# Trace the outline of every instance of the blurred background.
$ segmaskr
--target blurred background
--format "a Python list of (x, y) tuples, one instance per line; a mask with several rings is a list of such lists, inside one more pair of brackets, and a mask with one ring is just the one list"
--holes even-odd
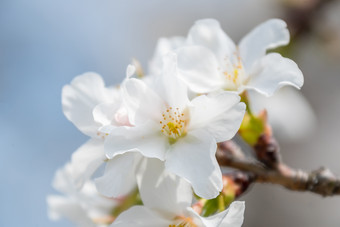
[[(0, 184), (0, 226), (73, 226), (67, 221), (52, 222), (47, 218), (46, 196), (56, 192), (50, 187), (55, 171), (70, 159), (71, 153), (87, 139), (63, 115), (61, 107), (61, 88), (77, 75), (87, 71), (95, 71), (102, 75), (108, 85), (119, 83), (124, 77), (126, 67), (133, 57), (139, 59), (145, 69), (159, 37), (185, 36), (195, 20), (210, 17), (219, 20), (223, 28), (236, 42), (255, 26), (269, 18), (276, 17), (286, 19), (292, 35), (292, 44), (279, 51), (297, 62), (305, 77), (305, 84), (300, 92), (290, 89), (282, 89), (275, 99), (258, 101), (259, 105), (268, 106), (270, 119), (281, 147), (283, 159), (292, 167), (311, 170), (325, 165), (340, 176), (340, 151), (339, 147), (340, 125), (340, 2), (335, 0), (259, 0), (167, 1), (155, 0), (143, 1), (133, 0), (119, 1), (61, 0), (57, 1), (35, 0), (26, 1), (14, 0), (0, 0)], [(340, 197), (324, 198), (314, 194), (294, 192), (272, 185), (255, 185), (241, 200), (246, 200), (246, 209), (244, 227), (283, 226), (340, 226)]]

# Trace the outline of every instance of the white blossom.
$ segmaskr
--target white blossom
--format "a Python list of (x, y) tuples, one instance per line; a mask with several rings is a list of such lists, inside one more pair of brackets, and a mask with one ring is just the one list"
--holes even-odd
[(116, 128), (112, 130), (105, 141), (105, 150), (108, 157), (113, 158), (120, 155), (136, 151), (149, 158), (157, 158), (165, 162), (166, 169), (184, 178), (192, 184), (195, 193), (205, 198), (212, 198), (217, 196), (222, 187), (221, 171), (215, 157), (216, 143), (231, 139), (238, 130), (245, 111), (245, 105), (239, 102), (240, 98), (237, 94), (229, 92), (222, 92), (200, 96), (190, 101), (188, 98), (186, 86), (177, 78), (176, 55), (170, 52), (164, 59), (163, 74), (158, 77), (157, 86), (153, 89), (147, 86), (143, 81), (132, 78), (126, 80), (122, 85), (123, 99), (129, 115), (129, 120), (134, 127), (125, 126)]
[[(102, 164), (107, 163), (106, 169), (115, 174), (115, 178), (111, 180), (110, 185), (115, 186), (111, 193), (108, 196), (118, 197), (126, 194), (136, 187), (136, 182), (135, 178), (122, 184), (117, 176), (121, 174), (125, 177), (127, 175), (122, 172), (124, 168), (120, 169), (120, 163), (124, 163), (122, 159), (127, 158), (132, 161), (135, 156), (127, 157), (118, 157), (108, 160), (104, 151), (104, 142), (110, 131), (114, 128), (126, 125), (130, 125), (126, 110), (122, 102), (120, 91), (117, 87), (105, 87), (103, 80), (98, 74), (92, 73), (86, 73), (75, 78), (70, 85), (64, 86), (62, 93), (62, 103), (65, 116), (81, 131), (92, 138), (90, 140), (73, 153), (70, 165), (72, 165), (72, 176), (78, 188), (81, 188), (84, 182), (90, 178), (93, 174)], [(129, 76), (133, 74), (135, 70), (133, 66), (128, 66), (126, 74)], [(108, 180), (102, 177), (99, 181)], [(115, 179), (119, 180), (116, 184)], [(134, 172), (129, 173), (130, 175)]]
[(267, 96), (271, 96), (277, 89), (284, 85), (291, 85), (297, 88), (301, 87), (304, 81), (302, 73), (297, 66), (295, 62), (276, 53), (265, 54), (267, 50), (288, 44), (289, 40), (289, 33), (286, 27), (286, 23), (279, 19), (272, 19), (265, 22), (256, 27), (241, 40), (237, 47), (233, 42), (221, 28), (219, 22), (213, 19), (204, 19), (196, 22), (194, 26), (190, 29), (185, 47), (177, 49), (179, 73), (193, 91), (200, 93), (210, 92), (221, 89), (225, 90), (236, 91), (240, 93), (246, 89), (252, 89)]
[(110, 227), (157, 227), (161, 226), (178, 227), (216, 227), (220, 226), (239, 227), (243, 224), (244, 202), (233, 202), (227, 210), (210, 217), (202, 217), (191, 208), (193, 198), (190, 184), (181, 178), (170, 173), (164, 169), (164, 165), (159, 160), (153, 159), (149, 159), (143, 177), (140, 182), (140, 192), (144, 206), (135, 206), (122, 213), (114, 222)]
[(111, 215), (112, 211), (118, 203), (115, 200), (106, 198), (98, 194), (94, 184), (92, 181), (88, 181), (84, 182), (84, 186), (79, 190), (77, 186), (74, 183), (72, 166), (68, 163), (61, 169), (57, 170), (53, 183), (53, 187), (64, 195), (51, 195), (47, 197), (47, 201), (49, 209), (49, 217), (54, 220), (58, 220), (62, 218), (67, 218), (78, 226), (83, 227), (96, 227), (107, 226), (114, 221)]

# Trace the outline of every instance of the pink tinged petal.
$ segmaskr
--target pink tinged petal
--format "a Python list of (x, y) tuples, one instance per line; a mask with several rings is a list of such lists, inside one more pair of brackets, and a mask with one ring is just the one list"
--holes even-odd
[(144, 124), (139, 126), (133, 127), (126, 127), (122, 126), (111, 131), (111, 133), (105, 141), (105, 153), (110, 159), (119, 154), (122, 154), (129, 151), (136, 151), (140, 152), (143, 156), (151, 158), (157, 158), (164, 161), (165, 152), (167, 148), (168, 144), (168, 138), (163, 135), (160, 130), (161, 126), (152, 122), (147, 122)]
[(277, 19), (271, 19), (261, 24), (256, 27), (243, 38), (240, 42), (239, 47), (240, 55), (242, 62), (247, 70), (250, 70), (252, 66), (255, 62), (257, 60), (265, 55), (267, 50), (275, 48), (284, 45), (288, 45), (290, 37), (288, 29), (286, 24), (283, 20)]
[(188, 96), (187, 89), (186, 85), (178, 78), (177, 65), (177, 56), (174, 52), (170, 52), (163, 56), (163, 70), (162, 74), (157, 77), (155, 83), (156, 85), (155, 90), (165, 103), (166, 103), (167, 107), (179, 108), (181, 111), (185, 108), (189, 102)]
[(108, 160), (106, 165), (105, 172), (103, 176), (95, 179), (96, 186), (98, 191), (105, 196), (110, 197), (118, 197), (126, 195), (133, 189), (136, 187), (136, 179), (135, 175), (142, 157), (139, 153), (133, 152), (129, 152), (124, 154), (115, 156), (113, 159)]
[(188, 133), (185, 137), (178, 140), (167, 152), (165, 165), (167, 170), (187, 180), (192, 186), (196, 194), (201, 197), (208, 199), (215, 198), (222, 189), (222, 176), (220, 168), (215, 158), (216, 148), (216, 140), (208, 133), (202, 130), (196, 130)]
[(93, 112), (93, 116), (94, 120), (104, 126), (109, 125), (114, 125), (119, 126), (120, 124), (121, 123), (116, 120), (116, 114), (120, 108), (121, 106), (121, 102), (117, 102), (113, 103), (103, 103), (99, 104), (94, 108)]
[(178, 58), (178, 71), (180, 78), (184, 80), (188, 87), (193, 91), (199, 93), (205, 93), (210, 92), (216, 90), (220, 88), (224, 85), (224, 81), (221, 73), (219, 70), (219, 64), (216, 58), (212, 52), (208, 49), (204, 47), (200, 46), (191, 46), (189, 47), (184, 47), (177, 50), (176, 51)]
[(79, 202), (69, 198), (61, 196), (48, 196), (47, 198), (48, 210), (48, 215), (50, 219), (54, 220), (58, 220), (64, 217), (68, 219), (75, 224), (80, 227), (94, 227), (96, 226), (93, 222), (88, 216), (86, 211), (82, 208)]
[(165, 217), (163, 216), (159, 213), (158, 212), (143, 206), (134, 206), (132, 207), (126, 211), (120, 214), (117, 218), (110, 226), (111, 227), (160, 227), (162, 226), (167, 227), (172, 224), (172, 223), (171, 219), (175, 217)]
[(129, 121), (128, 113), (126, 108), (123, 106), (121, 106), (115, 114), (115, 119), (114, 117), (115, 124), (123, 126), (132, 126), (130, 122)]
[(219, 22), (213, 19), (204, 19), (202, 20), (198, 20), (190, 30), (187, 39), (189, 44), (195, 45), (204, 46), (211, 50), (216, 56), (220, 60), (224, 59), (225, 57), (230, 58), (234, 53), (236, 48), (234, 43), (221, 28)]
[(188, 182), (181, 178), (165, 170), (164, 162), (160, 161), (156, 159), (148, 159), (146, 164), (146, 168), (143, 172), (142, 176), (139, 180), (139, 191), (144, 205), (150, 208), (157, 210), (161, 210), (167, 213), (171, 213), (175, 216), (179, 214), (188, 207), (191, 206), (192, 200), (192, 191), (191, 186)]
[(184, 37), (173, 37), (169, 38), (160, 38), (157, 43), (153, 57), (149, 64), (149, 74), (154, 75), (160, 75), (162, 72), (163, 64), (162, 57), (169, 52), (174, 50), (182, 46), (184, 46), (185, 42), (186, 41)]
[(189, 123), (188, 130), (204, 129), (219, 142), (225, 141), (231, 139), (237, 132), (243, 119), (245, 111), (245, 104), (240, 102), (240, 97), (235, 93), (226, 91), (224, 92), (212, 93), (208, 95), (203, 95), (199, 96), (192, 100), (191, 104), (190, 113), (191, 118)]
[(226, 212), (226, 215), (222, 221), (221, 225), (220, 225), (221, 227), (225, 226), (232, 227), (241, 227), (243, 223), (244, 218), (245, 204), (243, 201), (237, 201), (233, 202), (225, 212)]
[(162, 117), (161, 112), (164, 107), (164, 103), (159, 96), (142, 81), (137, 79), (132, 78), (124, 81), (121, 88), (122, 92), (123, 101), (129, 115), (129, 120), (131, 124), (136, 125), (145, 123), (148, 119), (158, 122)]
[(253, 89), (260, 93), (264, 95), (269, 96), (273, 95), (276, 90), (285, 85), (290, 85), (300, 89), (304, 82), (304, 78), (302, 73), (295, 62), (287, 58), (282, 57), (279, 53), (270, 53), (259, 60), (254, 66), (250, 76), (250, 79), (245, 87), (248, 88)]
[(64, 85), (62, 92), (62, 103), (63, 111), (68, 120), (69, 120), (81, 131), (85, 134), (92, 137), (96, 135), (97, 130), (101, 125), (94, 121), (92, 113), (94, 107), (100, 103), (105, 102), (111, 102), (116, 99), (118, 95), (118, 91), (114, 89), (110, 89), (106, 88), (102, 79), (98, 74), (94, 73), (86, 73), (73, 79), (70, 85)]
[(104, 144), (102, 140), (91, 139), (72, 154), (71, 162), (70, 164), (72, 167), (72, 178), (74, 179), (74, 183), (79, 189), (83, 185), (85, 181), (89, 180), (93, 174), (99, 167), (99, 166), (103, 164), (106, 157), (104, 151)]

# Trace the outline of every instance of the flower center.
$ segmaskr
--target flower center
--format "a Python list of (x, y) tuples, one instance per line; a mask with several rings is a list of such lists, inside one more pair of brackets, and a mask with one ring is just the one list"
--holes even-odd
[(161, 131), (165, 136), (169, 137), (169, 139), (170, 143), (174, 143), (179, 137), (185, 136), (186, 132), (186, 128), (187, 122), (186, 117), (186, 113), (180, 111), (179, 108), (174, 108), (170, 107), (166, 109), (166, 110), (162, 115), (163, 119), (160, 123), (161, 127)]
[(234, 90), (232, 91), (238, 90), (239, 87), (243, 84), (245, 77), (245, 73), (241, 60), (239, 56), (235, 56), (237, 57), (237, 61), (233, 63), (231, 61), (229, 58), (225, 58), (224, 60), (224, 64), (225, 66), (222, 72), (226, 79), (225, 84), (225, 90)]
[(194, 222), (192, 218), (188, 217), (178, 216), (175, 220), (175, 224), (169, 225), (169, 227), (198, 227)]
[(242, 65), (237, 65), (232, 71), (231, 73), (230, 73), (226, 71), (225, 70), (224, 74), (229, 81), (235, 84), (235, 85), (240, 83), (240, 78), (243, 73), (243, 70)]

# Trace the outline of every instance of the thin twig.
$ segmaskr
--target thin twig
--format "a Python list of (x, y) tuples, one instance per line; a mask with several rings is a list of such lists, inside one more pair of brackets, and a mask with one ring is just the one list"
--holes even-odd
[[(229, 149), (222, 149), (220, 145), (216, 155), (217, 159), (220, 165), (234, 168), (250, 174), (254, 182), (263, 183), (268, 183), (281, 185), (288, 189), (296, 191), (307, 191), (326, 196), (340, 195), (340, 178), (337, 178), (328, 168), (321, 168), (310, 173), (300, 170), (296, 170), (279, 161), (274, 169), (260, 162), (256, 162), (252, 160), (248, 160), (239, 156), (237, 158), (229, 148), (236, 147), (234, 143), (232, 146), (223, 146)], [(226, 143), (232, 143), (230, 140)]]

